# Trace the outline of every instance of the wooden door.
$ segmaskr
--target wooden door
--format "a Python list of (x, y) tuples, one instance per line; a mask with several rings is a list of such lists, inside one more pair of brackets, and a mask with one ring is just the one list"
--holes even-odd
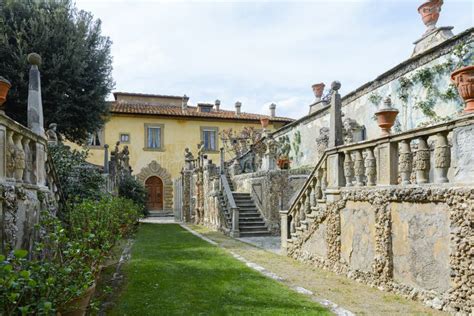
[(148, 197), (147, 204), (148, 210), (163, 210), (163, 184), (162, 180), (158, 177), (154, 176), (152, 176), (145, 181), (145, 186), (148, 193)]

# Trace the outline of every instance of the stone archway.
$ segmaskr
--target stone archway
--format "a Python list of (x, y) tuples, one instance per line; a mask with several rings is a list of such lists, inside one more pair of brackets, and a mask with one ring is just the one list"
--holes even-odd
[(171, 176), (167, 170), (160, 165), (157, 161), (153, 160), (137, 174), (137, 178), (144, 186), (147, 179), (153, 176), (157, 176), (162, 180), (163, 184), (163, 211), (173, 211), (173, 184)]

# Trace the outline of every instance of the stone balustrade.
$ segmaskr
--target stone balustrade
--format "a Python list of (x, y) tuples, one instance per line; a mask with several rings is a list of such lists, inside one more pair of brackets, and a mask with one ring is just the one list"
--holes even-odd
[[(49, 185), (53, 186), (52, 172), (52, 168), (47, 168), (47, 140), (18, 123), (8, 117), (0, 112), (0, 182), (5, 182), (15, 184), (25, 184), (45, 188)], [(48, 176), (47, 171), (50, 171)]]

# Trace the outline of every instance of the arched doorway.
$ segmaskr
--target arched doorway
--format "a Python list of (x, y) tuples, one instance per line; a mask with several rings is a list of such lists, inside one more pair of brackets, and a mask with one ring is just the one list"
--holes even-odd
[(148, 210), (153, 211), (163, 211), (163, 181), (159, 177), (155, 176), (150, 176), (152, 177), (147, 178), (145, 182), (145, 186), (148, 194), (147, 205)]

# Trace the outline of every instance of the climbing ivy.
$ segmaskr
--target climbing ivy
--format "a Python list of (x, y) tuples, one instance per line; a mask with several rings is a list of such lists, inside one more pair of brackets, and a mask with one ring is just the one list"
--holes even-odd
[[(438, 100), (446, 101), (452, 101), (456, 102), (459, 108), (462, 108), (462, 101), (458, 96), (456, 87), (451, 83), (445, 91), (440, 91), (438, 81), (447, 76), (456, 69), (474, 63), (474, 56), (472, 44), (463, 43), (455, 47), (452, 53), (444, 63), (439, 64), (429, 67), (425, 67), (417, 70), (410, 76), (403, 76), (398, 79), (399, 85), (397, 92), (398, 97), (402, 102), (402, 106), (406, 107), (411, 96), (413, 87), (419, 84), (426, 90), (426, 98), (422, 100), (415, 100), (415, 107), (421, 110), (424, 115), (430, 118), (434, 121), (446, 120), (450, 117), (439, 117), (433, 109)], [(370, 97), (368, 101), (377, 100)]]

